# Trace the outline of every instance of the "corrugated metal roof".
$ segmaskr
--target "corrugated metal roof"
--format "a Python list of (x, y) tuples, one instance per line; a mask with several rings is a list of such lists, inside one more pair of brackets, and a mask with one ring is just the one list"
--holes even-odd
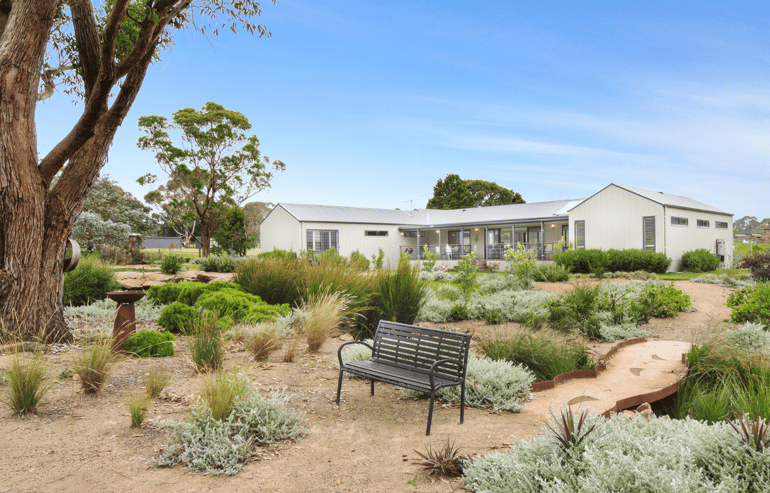
[(557, 217), (566, 218), (568, 209), (581, 201), (579, 200), (560, 200), (555, 201), (450, 210), (416, 209), (410, 211), (333, 206), (281, 203), (277, 205), (282, 207), (300, 222), (329, 222), (375, 224), (394, 224), (404, 226), (449, 226), (469, 224), (485, 224), (521, 222), (528, 220), (546, 220)]
[(685, 197), (662, 192), (648, 190), (636, 187), (613, 183), (611, 184), (648, 199), (659, 204), (687, 209), (731, 215), (730, 214), (698, 201)]

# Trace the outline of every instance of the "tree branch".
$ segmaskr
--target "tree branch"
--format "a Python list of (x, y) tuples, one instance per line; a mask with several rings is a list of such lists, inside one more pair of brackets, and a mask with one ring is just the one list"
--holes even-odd
[(70, 0), (69, 4), (72, 17), (72, 21), (84, 85), (85, 97), (87, 101), (96, 82), (100, 71), (99, 51), (100, 43), (92, 2), (88, 0)]

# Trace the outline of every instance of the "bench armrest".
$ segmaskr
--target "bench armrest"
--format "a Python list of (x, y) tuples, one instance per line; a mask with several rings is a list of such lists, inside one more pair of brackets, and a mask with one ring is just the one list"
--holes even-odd
[(338, 349), (338, 353), (339, 367), (343, 369), (343, 363), (341, 354), (344, 347), (349, 345), (356, 344), (360, 344), (364, 345), (373, 351), (373, 347), (369, 344), (365, 342), (361, 341), (350, 341), (342, 344)]
[(431, 388), (434, 389), (435, 387), (434, 378), (436, 369), (443, 363), (455, 363), (456, 366), (461, 366), (456, 359), (444, 358), (446, 359), (441, 359), (434, 362), (431, 367), (429, 376)]

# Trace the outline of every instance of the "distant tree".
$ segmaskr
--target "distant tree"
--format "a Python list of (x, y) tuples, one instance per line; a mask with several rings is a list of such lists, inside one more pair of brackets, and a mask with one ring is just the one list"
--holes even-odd
[(481, 207), (525, 203), (525, 201), (519, 193), (501, 186), (494, 182), (479, 180), (465, 180), (466, 187), (475, 198), (474, 207)]
[(251, 202), (245, 204), (243, 207), (245, 225), (247, 236), (255, 238), (257, 242), (259, 241), (260, 229), (260, 224), (271, 210), (272, 210), (275, 204), (264, 202)]
[(244, 209), (238, 207), (233, 207), (225, 219), (214, 234), (213, 238), (216, 242), (218, 246), (212, 248), (213, 253), (224, 254), (234, 253), (241, 256), (246, 255), (247, 249), (256, 245), (256, 237), (248, 235), (245, 225)]
[(434, 188), (434, 194), (425, 207), (431, 209), (456, 209), (520, 203), (525, 203), (520, 194), (500, 186), (496, 183), (480, 180), (464, 180), (455, 174), (448, 174), (445, 179), (439, 179)]
[(88, 250), (93, 250), (95, 244), (102, 244), (115, 245), (124, 248), (128, 246), (129, 236), (132, 232), (131, 228), (128, 224), (121, 222), (116, 222), (103, 218), (98, 214), (91, 212), (83, 212), (78, 218), (71, 232), (71, 237), (78, 241), (83, 249)]
[[(136, 198), (130, 193), (123, 190), (116, 181), (110, 179), (109, 174), (97, 178), (89, 193), (83, 208), (83, 212), (76, 222), (75, 229), (84, 213), (92, 213), (98, 215), (102, 220), (127, 225), (131, 233), (135, 233), (147, 236), (158, 234), (160, 227), (160, 218), (156, 215), (152, 215), (152, 209)], [(127, 235), (124, 241), (128, 241)]]
[[(144, 116), (139, 119), (139, 126), (147, 135), (139, 139), (138, 145), (141, 149), (154, 151), (158, 164), (175, 184), (177, 196), (161, 194), (162, 202), (180, 210), (186, 209), (194, 212), (200, 222), (202, 253), (208, 257), (212, 235), (226, 217), (228, 208), (238, 205), (269, 186), (274, 173), (266, 170), (269, 165), (274, 172), (286, 169), (284, 163), (278, 160), (271, 161), (259, 151), (259, 141), (255, 135), (247, 136), (245, 132), (251, 128), (247, 118), (241, 113), (227, 109), (210, 101), (199, 112), (189, 107), (173, 113), (173, 123), (169, 124), (164, 116)], [(170, 130), (182, 131), (182, 146), (178, 147), (171, 143)], [(140, 184), (152, 185), (158, 178), (149, 173), (138, 180)]]
[[(157, 189), (147, 193), (144, 197), (145, 202), (155, 207), (159, 212), (164, 222), (166, 236), (182, 236), (183, 243), (187, 245), (196, 238), (200, 231), (198, 218), (194, 211), (185, 200), (176, 181), (169, 179), (166, 185), (160, 185)], [(155, 180), (146, 175), (138, 180), (141, 184), (150, 183)]]
[(744, 216), (734, 222), (734, 234), (743, 234), (747, 235), (751, 234), (762, 233), (766, 229), (770, 228), (770, 218), (766, 218), (760, 221), (754, 216)]

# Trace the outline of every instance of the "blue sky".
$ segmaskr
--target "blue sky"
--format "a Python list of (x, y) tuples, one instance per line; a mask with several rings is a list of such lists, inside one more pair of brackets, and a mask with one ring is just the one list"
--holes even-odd
[[(174, 46), (150, 69), (139, 97), (116, 137), (104, 172), (140, 199), (147, 192), (134, 181), (146, 172), (161, 173), (150, 152), (137, 149), (139, 116), (154, 114), (168, 117), (181, 107), (199, 108), (209, 100), (241, 112), (250, 120), (265, 155), (286, 162), (286, 171), (275, 176), (271, 188), (251, 200), (388, 208), (424, 208), (437, 180), (453, 172), (465, 179), (490, 180), (520, 193), (527, 202), (587, 197), (612, 182), (687, 196), (736, 215), (770, 216), (770, 34), (767, 24), (770, 12), (768, 2), (579, 2), (457, 1), (282, 0), (278, 6), (265, 1), (261, 20), (273, 34), (271, 39), (232, 33), (209, 39), (192, 32), (177, 33)], [(67, 132), (82, 110), (64, 93), (38, 106), (39, 147), (43, 155)]]

